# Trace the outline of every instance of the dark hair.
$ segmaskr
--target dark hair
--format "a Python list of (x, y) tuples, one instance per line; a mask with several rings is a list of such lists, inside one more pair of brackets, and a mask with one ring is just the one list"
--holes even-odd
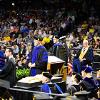
[(43, 40), (43, 37), (40, 35), (38, 35), (38, 40), (41, 41)]
[(52, 74), (51, 74), (47, 72), (43, 72), (43, 75), (48, 78), (51, 79), (52, 78)]
[(53, 36), (57, 39), (59, 39), (59, 36), (57, 35)]
[(33, 39), (34, 38), (36, 40), (38, 40), (38, 35), (34, 35)]
[(9, 53), (10, 51), (13, 55), (13, 49), (9, 47), (10, 48), (5, 48), (9, 50)]
[(75, 77), (79, 83), (82, 79), (82, 76), (81, 75), (77, 73), (75, 76)]
[(34, 39), (37, 40), (42, 41), (43, 39), (44, 38), (40, 35), (34, 35)]
[(72, 75), (76, 75), (77, 73), (76, 72), (72, 72)]

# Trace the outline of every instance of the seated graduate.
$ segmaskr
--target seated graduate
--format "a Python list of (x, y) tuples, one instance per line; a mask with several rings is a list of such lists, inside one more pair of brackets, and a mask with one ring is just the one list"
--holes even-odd
[(83, 40), (83, 46), (76, 55), (73, 60), (73, 71), (76, 72), (81, 73), (81, 66), (85, 65), (89, 64), (87, 65), (91, 65), (91, 64), (93, 61), (93, 50), (88, 44), (88, 40)]
[(72, 81), (72, 84), (69, 86), (67, 88), (68, 94), (69, 92), (72, 96), (75, 92), (80, 91), (80, 87), (79, 84), (82, 80), (82, 76), (79, 74), (75, 72), (73, 72), (71, 77)]
[(41, 90), (42, 92), (51, 93), (51, 91), (49, 85), (47, 83), (51, 81), (52, 75), (50, 73), (46, 73), (44, 72), (42, 76), (42, 81), (43, 85), (41, 86)]
[(52, 90), (48, 83), (51, 82), (52, 75), (50, 73), (44, 72), (42, 78), (42, 83), (43, 83), (41, 87), (41, 91), (46, 93), (50, 93), (51, 95), (52, 92), (56, 92), (60, 94), (63, 94), (62, 88), (56, 83), (52, 83), (54, 84), (54, 87), (51, 87), (54, 89)]
[(80, 90), (84, 90), (92, 92), (91, 93), (91, 97), (96, 97), (97, 95), (96, 94), (98, 86), (97, 87), (97, 82), (93, 77), (92, 72), (93, 70), (91, 66), (86, 66), (82, 67), (82, 75), (83, 79), (80, 83), (79, 86), (80, 84)]

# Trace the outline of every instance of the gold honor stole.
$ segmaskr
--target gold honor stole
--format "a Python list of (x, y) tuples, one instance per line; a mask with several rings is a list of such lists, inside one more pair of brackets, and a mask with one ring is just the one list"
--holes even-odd
[(82, 59), (83, 59), (85, 55), (88, 50), (89, 47), (85, 48), (85, 52), (83, 47), (83, 50), (82, 48), (79, 58), (79, 60), (82, 61)]

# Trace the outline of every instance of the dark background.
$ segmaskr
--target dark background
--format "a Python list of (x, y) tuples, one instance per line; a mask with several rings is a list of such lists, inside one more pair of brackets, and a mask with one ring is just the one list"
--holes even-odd
[[(100, 17), (100, 0), (0, 0), (0, 13), (3, 13), (1, 14), (5, 13), (10, 12), (14, 10), (17, 12), (22, 11), (24, 8), (24, 12), (25, 11), (29, 9), (31, 10), (36, 9), (36, 10), (39, 9), (47, 9), (52, 10), (52, 9), (54, 10), (64, 8), (67, 10), (65, 11), (69, 11), (69, 12), (73, 10), (78, 12), (79, 15), (80, 13), (87, 16), (89, 15), (98, 16)], [(12, 3), (16, 4), (13, 7)], [(91, 13), (92, 11), (92, 15)]]
[(36, 8), (54, 8), (52, 7), (56, 8), (65, 7), (69, 9), (70, 9), (74, 7), (79, 8), (83, 6), (85, 3), (88, 9), (89, 7), (93, 6), (97, 9), (100, 9), (100, 0), (0, 0), (0, 7), (3, 8), (1, 7), (6, 8), (11, 8), (11, 3), (14, 2), (16, 7), (20, 7), (20, 8), (24, 6)]

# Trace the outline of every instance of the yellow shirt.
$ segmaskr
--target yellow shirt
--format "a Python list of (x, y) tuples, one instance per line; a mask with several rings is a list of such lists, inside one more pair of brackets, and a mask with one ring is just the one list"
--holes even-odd
[(50, 38), (48, 37), (44, 37), (43, 40), (44, 43), (49, 43), (50, 42)]
[(10, 36), (5, 36), (4, 39), (4, 41), (9, 42), (11, 40)]
[(90, 30), (89, 28), (89, 33), (94, 33), (94, 29), (92, 27)]
[(89, 24), (82, 24), (82, 29), (86, 29), (88, 25)]

